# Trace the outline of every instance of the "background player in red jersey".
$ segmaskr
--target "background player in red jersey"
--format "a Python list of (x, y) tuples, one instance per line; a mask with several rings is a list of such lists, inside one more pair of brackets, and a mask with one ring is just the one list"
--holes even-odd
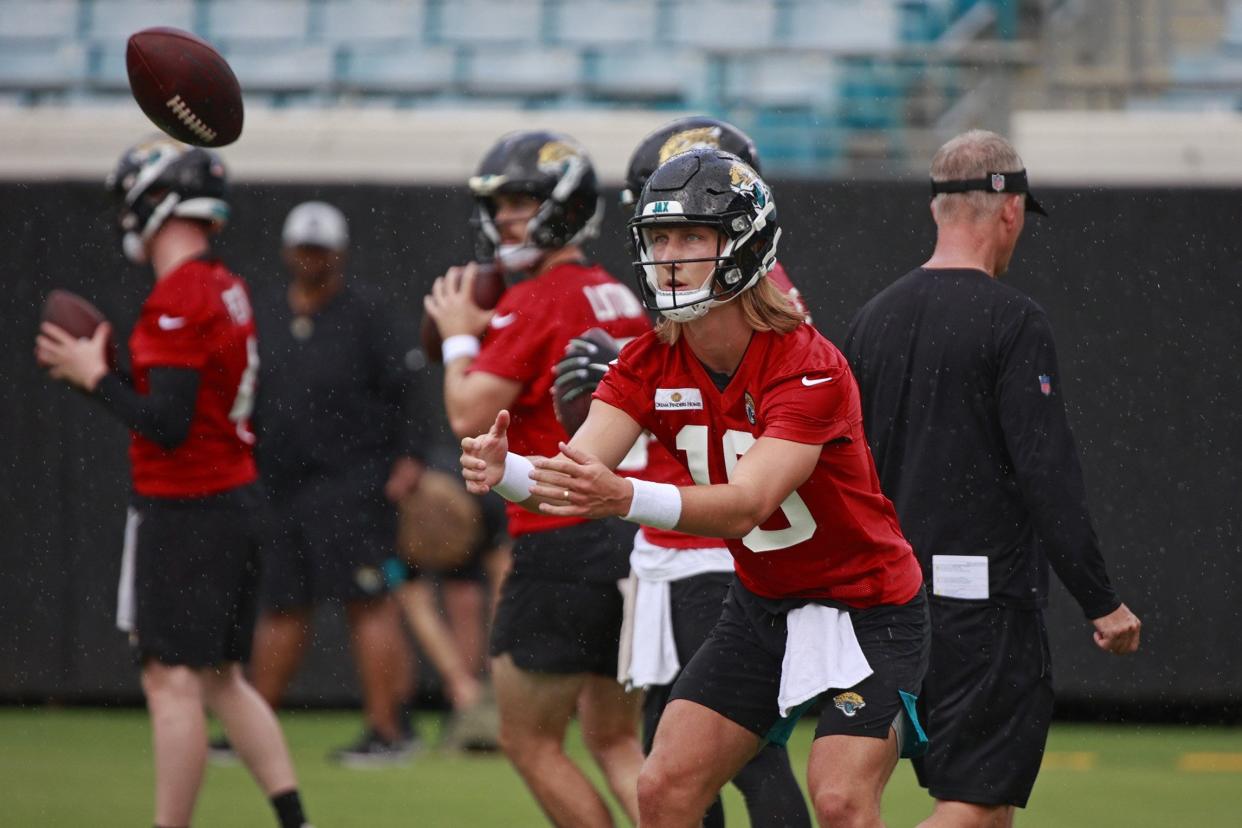
[[(501, 411), (488, 434), (463, 440), (463, 472), (473, 492), (491, 489), (544, 514), (585, 517), (618, 516), (645, 525), (726, 538), (738, 573), (719, 623), (678, 678), (638, 785), (642, 823), (649, 826), (697, 824), (711, 800), (766, 740), (782, 741), (805, 706), (827, 693), (808, 767), (809, 788), (819, 820), (835, 826), (879, 825), (882, 790), (903, 747), (910, 753), (920, 740), (912, 707), (927, 661), (926, 602), (917, 563), (879, 486), (862, 431), (858, 392), (845, 360), (762, 276), (771, 267), (780, 235), (770, 191), (755, 172), (732, 154), (710, 149), (682, 153), (661, 166), (647, 182), (630, 228), (643, 299), (666, 318), (658, 329), (628, 345), (603, 381), (584, 425), (558, 457), (529, 460), (508, 452), (509, 413)], [(618, 477), (611, 471), (645, 427), (678, 456), (699, 485), (686, 487)]]
[(36, 344), (36, 358), (55, 377), (87, 393), (130, 428), (133, 489), (118, 598), (118, 626), (129, 633), (142, 669), (142, 683), (152, 721), (156, 785), (155, 825), (189, 825), (206, 760), (205, 705), (218, 717), (256, 781), (273, 802), (281, 828), (296, 828), (305, 822), (290, 757), (273, 711), (242, 677), (240, 664), (248, 655), (253, 629), (258, 568), (255, 517), (259, 501), (249, 420), (255, 389), (257, 346), (247, 286), (210, 254), (209, 239), (228, 220), (224, 167), (214, 154), (161, 138), (128, 149), (108, 183), (120, 201), (124, 251), (133, 262), (150, 264), (157, 280), (131, 336), (132, 381), (108, 370), (104, 349), (109, 327), (102, 324), (91, 339), (75, 340), (59, 327), (45, 323)]
[[(478, 201), (475, 219), (484, 258), (493, 258), (515, 281), (492, 312), (479, 309), (471, 299), (477, 265), (455, 268), (437, 280), (424, 305), (444, 336), (445, 402), (451, 426), (457, 435), (478, 434), (504, 409), (512, 410), (514, 446), (531, 454), (551, 454), (566, 435), (556, 419), (550, 393), (555, 365), (571, 336), (596, 325), (619, 337), (637, 336), (650, 327), (640, 303), (629, 290), (597, 266), (586, 262), (579, 244), (594, 235), (602, 210), (594, 171), (586, 152), (567, 136), (537, 131), (505, 135), (486, 155), (470, 185)], [(539, 514), (511, 506), (509, 530), (514, 539), (513, 564), (496, 611), (490, 645), (501, 724), (501, 746), (554, 824), (591, 827), (613, 824), (601, 795), (563, 752), (564, 734), (577, 710), (584, 740), (626, 813), (637, 820), (636, 778), (643, 759), (637, 736), (638, 696), (629, 694), (614, 680), (623, 603), (616, 583), (627, 576), (631, 531), (616, 521), (587, 521), (580, 517)]]

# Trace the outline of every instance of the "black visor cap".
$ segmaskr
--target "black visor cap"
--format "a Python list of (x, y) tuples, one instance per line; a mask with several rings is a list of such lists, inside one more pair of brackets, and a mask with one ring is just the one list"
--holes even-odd
[(1025, 211), (1044, 216), (1049, 215), (1031, 193), (1026, 171), (1022, 170), (1015, 172), (1007, 172), (1003, 173), (991, 172), (982, 178), (944, 181), (931, 181), (932, 195), (947, 194), (977, 191), (996, 193), (1004, 193), (1025, 194)]

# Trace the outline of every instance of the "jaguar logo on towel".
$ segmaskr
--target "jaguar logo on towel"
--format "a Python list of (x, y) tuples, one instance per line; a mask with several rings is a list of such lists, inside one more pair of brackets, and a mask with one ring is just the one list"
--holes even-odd
[(845, 716), (850, 717), (855, 716), (857, 712), (865, 706), (865, 702), (862, 696), (852, 691), (847, 691), (834, 697), (834, 706), (841, 711)]

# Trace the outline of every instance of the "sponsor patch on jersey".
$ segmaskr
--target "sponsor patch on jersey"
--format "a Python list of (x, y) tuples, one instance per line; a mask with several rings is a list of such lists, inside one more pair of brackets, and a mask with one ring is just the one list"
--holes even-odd
[(842, 712), (845, 716), (850, 717), (855, 716), (857, 712), (865, 706), (865, 702), (862, 696), (852, 691), (847, 691), (834, 697), (834, 706)]
[(703, 410), (703, 403), (701, 390), (696, 388), (656, 388), (654, 400), (656, 410)]

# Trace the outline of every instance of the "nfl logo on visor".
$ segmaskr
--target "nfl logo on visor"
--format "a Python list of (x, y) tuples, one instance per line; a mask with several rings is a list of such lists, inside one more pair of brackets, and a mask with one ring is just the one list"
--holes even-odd
[(996, 192), (1003, 192), (1005, 185), (1005, 178), (1004, 174), (994, 173), (991, 176), (991, 183), (992, 189)]

